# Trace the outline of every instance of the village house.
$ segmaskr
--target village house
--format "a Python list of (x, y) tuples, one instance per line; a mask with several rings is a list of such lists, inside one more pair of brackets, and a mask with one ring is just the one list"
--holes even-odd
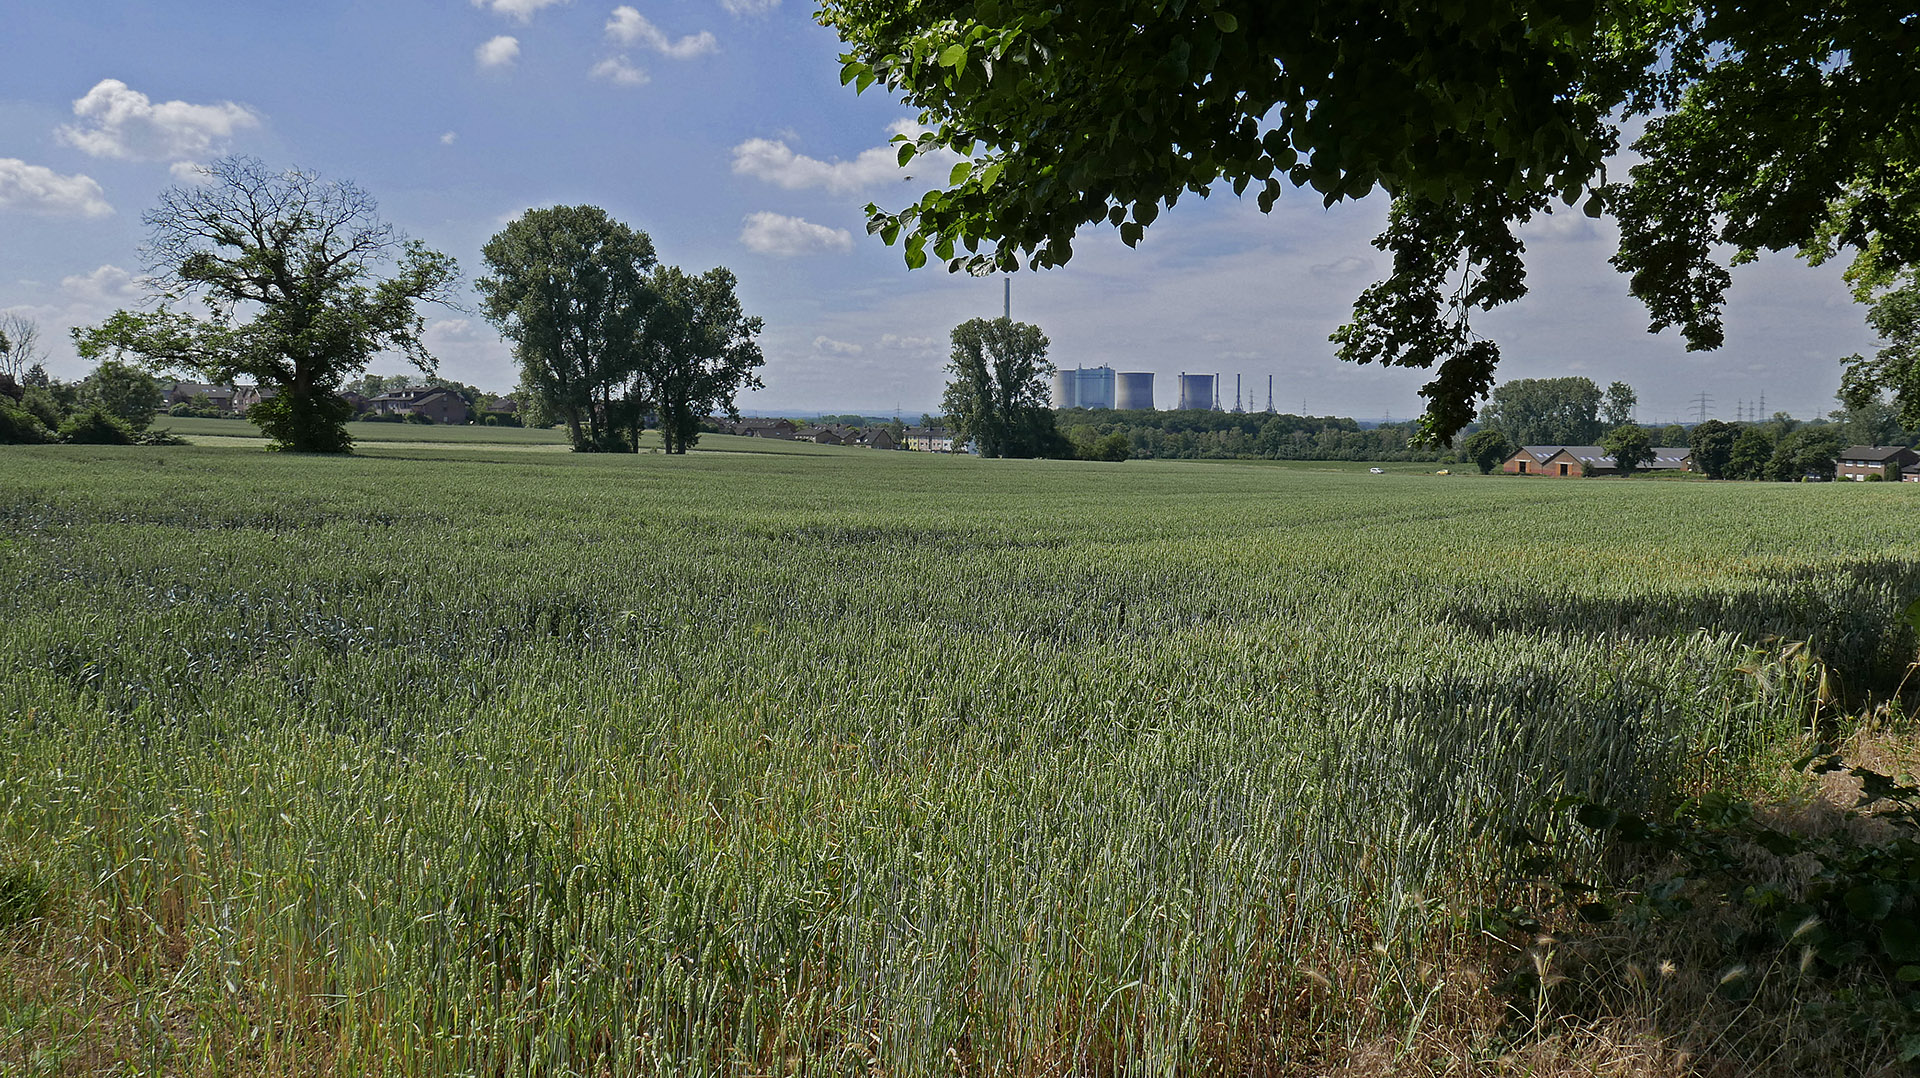
[(905, 429), (903, 441), (905, 449), (917, 451), (950, 453), (954, 451), (953, 440), (945, 428), (937, 427), (911, 426)]
[(230, 414), (234, 409), (235, 387), (192, 382), (174, 382), (162, 390), (163, 406), (167, 408), (181, 404), (203, 403), (204, 407)]
[(1841, 452), (1837, 461), (1835, 477), (1841, 480), (1863, 481), (1875, 476), (1885, 480), (1905, 479), (1904, 468), (1920, 462), (1920, 454), (1905, 446), (1856, 446), (1848, 447)]
[(793, 435), (794, 440), (813, 442), (817, 444), (838, 446), (844, 444), (842, 437), (831, 428), (823, 427), (808, 427), (798, 431)]
[[(1556, 478), (1579, 478), (1619, 474), (1615, 460), (1604, 448), (1597, 446), (1571, 446), (1537, 445), (1521, 447), (1502, 464), (1501, 471), (1507, 474), (1526, 475), (1541, 475)], [(1654, 460), (1643, 464), (1638, 470), (1647, 472), (1670, 471), (1691, 471), (1691, 451), (1684, 447), (1653, 447)]]
[(421, 415), (436, 423), (449, 424), (464, 424), (472, 418), (467, 402), (459, 393), (443, 388), (410, 388), (381, 394), (368, 401), (368, 411), (384, 415)]

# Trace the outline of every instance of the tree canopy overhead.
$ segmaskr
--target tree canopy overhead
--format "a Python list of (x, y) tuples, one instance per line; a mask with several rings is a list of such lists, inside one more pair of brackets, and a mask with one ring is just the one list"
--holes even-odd
[[(927, 131), (901, 147), (902, 161), (942, 146), (963, 154), (946, 187), (897, 212), (870, 206), (870, 227), (918, 267), (932, 254), (953, 269), (977, 272), (1066, 263), (1077, 227), (1107, 221), (1128, 245), (1184, 194), (1254, 190), (1264, 211), (1290, 186), (1313, 188), (1327, 205), (1382, 189), (1395, 199), (1387, 229), (1374, 243), (1392, 256), (1392, 272), (1357, 298), (1352, 321), (1334, 336), (1342, 359), (1439, 369), (1425, 388), (1428, 436), (1444, 439), (1466, 424), (1492, 385), (1499, 348), (1472, 331), (1471, 315), (1526, 294), (1519, 225), (1562, 204), (1596, 216), (1618, 206), (1624, 238), (1616, 262), (1653, 313), (1652, 328), (1680, 327), (1692, 349), (1718, 345), (1727, 265), (1766, 250), (1798, 250), (1817, 260), (1851, 250), (1880, 278), (1916, 262), (1915, 121), (1920, 104), (1920, 25), (1893, 5), (1787, 0), (1764, 4), (1675, 0), (1330, 0), (1285, 4), (1242, 0), (823, 0), (819, 17), (849, 44), (842, 78), (862, 89), (878, 81), (921, 110)], [(1646, 159), (1623, 181), (1605, 171), (1626, 118), (1655, 115), (1635, 149)]]

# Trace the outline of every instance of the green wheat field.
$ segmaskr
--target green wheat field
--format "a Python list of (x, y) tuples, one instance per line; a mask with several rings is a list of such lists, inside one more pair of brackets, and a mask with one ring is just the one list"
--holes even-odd
[[(1481, 932), (1477, 911), (1513, 900), (1512, 827), (1559, 828), (1550, 800), (1574, 792), (1629, 804), (1757, 774), (1808, 724), (1809, 687), (1752, 672), (1768, 640), (1806, 641), (1847, 687), (1897, 681), (1914, 647), (1899, 615), (1920, 590), (1913, 488), (1897, 485), (1545, 481), (1246, 464), (1015, 462), (845, 450), (573, 456), (525, 431), (499, 443), (368, 441), (351, 460), (268, 455), (235, 424), (187, 448), (20, 447), (0, 454), (0, 883), (38, 915), (7, 930), (0, 958), (0, 1072), (13, 1073), (501, 1075), (1301, 1073), (1369, 1037), (1411, 1043)], [(709, 435), (701, 449), (768, 449)]]

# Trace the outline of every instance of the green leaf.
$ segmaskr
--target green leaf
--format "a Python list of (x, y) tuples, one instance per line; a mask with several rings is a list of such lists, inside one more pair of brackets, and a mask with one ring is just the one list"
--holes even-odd
[(1613, 919), (1614, 911), (1610, 905), (1602, 902), (1582, 903), (1576, 907), (1581, 918), (1590, 923), (1604, 923)]
[(1130, 247), (1136, 246), (1144, 231), (1140, 224), (1132, 221), (1122, 223), (1119, 230), (1123, 243)]
[(958, 186), (964, 182), (972, 172), (973, 164), (969, 161), (963, 160), (956, 163), (950, 172), (949, 181), (949, 186)]
[(1890, 918), (1881, 925), (1881, 941), (1886, 954), (1896, 961), (1906, 963), (1920, 962), (1920, 926), (1908, 918)]
[(980, 187), (984, 190), (991, 190), (1000, 177), (1005, 168), (1006, 161), (1001, 159), (992, 162), (983, 170), (980, 183)]
[(967, 47), (963, 44), (955, 44), (949, 46), (941, 51), (938, 56), (938, 62), (941, 66), (955, 69), (957, 71), (963, 69), (967, 54)]
[(905, 167), (915, 155), (917, 151), (915, 146), (911, 143), (906, 143), (901, 146), (897, 156), (897, 162), (900, 167)]
[(1619, 822), (1620, 814), (1616, 811), (1595, 803), (1588, 803), (1580, 806), (1575, 813), (1576, 820), (1584, 826), (1598, 830), (1612, 828)]
[(1920, 982), (1920, 965), (1903, 965), (1896, 972), (1896, 979), (1906, 983)]
[(1879, 921), (1887, 917), (1892, 910), (1896, 895), (1892, 887), (1879, 882), (1858, 885), (1848, 890), (1844, 898), (1845, 905), (1854, 916), (1867, 921)]
[(1231, 13), (1216, 10), (1213, 15), (1214, 21), (1222, 33), (1234, 33), (1237, 29), (1237, 20)]

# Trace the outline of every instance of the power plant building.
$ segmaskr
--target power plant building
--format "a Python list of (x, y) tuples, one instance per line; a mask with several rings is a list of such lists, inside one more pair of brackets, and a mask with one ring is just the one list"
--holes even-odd
[(1056, 409), (1097, 408), (1111, 409), (1115, 407), (1116, 372), (1109, 365), (1091, 368), (1058, 369), (1054, 379), (1054, 405)]
[(1117, 374), (1115, 408), (1122, 410), (1154, 410), (1153, 372), (1127, 372)]

